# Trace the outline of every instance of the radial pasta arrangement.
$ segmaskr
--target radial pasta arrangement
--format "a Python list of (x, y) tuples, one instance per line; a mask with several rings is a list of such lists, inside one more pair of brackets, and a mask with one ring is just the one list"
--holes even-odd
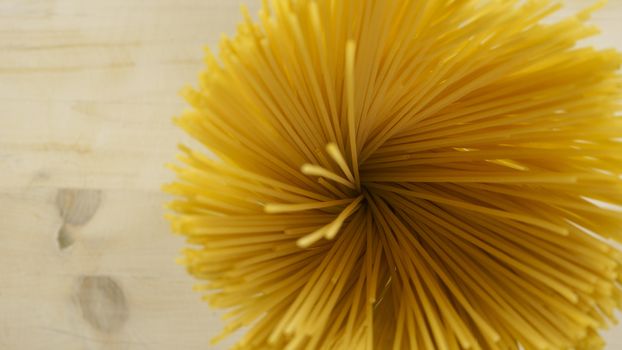
[(586, 22), (596, 6), (557, 21), (548, 17), (559, 9), (558, 2), (508, 0), (277, 0), (265, 2), (256, 20), (243, 9), (244, 19), (234, 38), (223, 38), (217, 57), (207, 50), (206, 69), (200, 76), (200, 87), (183, 92), (191, 106), (176, 122), (206, 147), (200, 151), (181, 146), (180, 165), (172, 165), (179, 178), (165, 189), (177, 197), (170, 205), (173, 230), (185, 236), (190, 246), (181, 260), (200, 282), (197, 286), (212, 307), (224, 309), (225, 328), (215, 342), (242, 328), (245, 332), (235, 349), (394, 349), (450, 350), (467, 349), (598, 349), (604, 346), (598, 332), (615, 322), (614, 313), (622, 304), (620, 278), (622, 255), (610, 242), (622, 239), (622, 139), (620, 54), (613, 50), (599, 50), (576, 43), (598, 31)]

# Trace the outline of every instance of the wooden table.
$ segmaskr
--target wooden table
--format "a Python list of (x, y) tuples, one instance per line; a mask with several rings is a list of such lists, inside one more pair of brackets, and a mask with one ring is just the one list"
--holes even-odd
[[(188, 140), (171, 122), (171, 117), (183, 110), (184, 104), (176, 93), (186, 84), (194, 84), (202, 63), (202, 45), (215, 45), (221, 32), (232, 33), (239, 18), (239, 0), (0, 0), (0, 349), (20, 350), (53, 349), (207, 349), (208, 340), (219, 331), (218, 316), (199, 300), (199, 294), (191, 291), (192, 279), (174, 262), (183, 240), (172, 235), (162, 215), (167, 196), (160, 193), (160, 186), (173, 178), (163, 165), (174, 158), (176, 142)], [(599, 46), (622, 46), (622, 0), (611, 0), (606, 11), (599, 12), (594, 20), (606, 30), (595, 42)], [(622, 328), (609, 332), (610, 349), (622, 349)], [(259, 0), (247, 0), (253, 13), (258, 8)]]

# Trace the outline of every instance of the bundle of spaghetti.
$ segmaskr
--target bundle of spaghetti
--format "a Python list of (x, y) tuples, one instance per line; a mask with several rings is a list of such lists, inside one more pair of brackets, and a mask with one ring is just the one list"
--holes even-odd
[(622, 240), (622, 143), (620, 53), (610, 49), (596, 49), (581, 43), (598, 31), (587, 20), (602, 2), (574, 15), (555, 20), (560, 3), (543, 0), (266, 0), (256, 20), (243, 8), (244, 19), (233, 38), (222, 37), (218, 56), (208, 49), (199, 87), (183, 90), (190, 107), (176, 122), (206, 148), (198, 150), (183, 146), (175, 170), (179, 178), (165, 189), (177, 197), (170, 205), (173, 230), (185, 236), (189, 246), (180, 260), (199, 281), (197, 288), (212, 307), (223, 309), (226, 325), (215, 343), (241, 329), (246, 330), (234, 349), (420, 349), (424, 350), (493, 349), (597, 349), (604, 346), (598, 332), (616, 322), (614, 313), (622, 306), (622, 255), (613, 242)]

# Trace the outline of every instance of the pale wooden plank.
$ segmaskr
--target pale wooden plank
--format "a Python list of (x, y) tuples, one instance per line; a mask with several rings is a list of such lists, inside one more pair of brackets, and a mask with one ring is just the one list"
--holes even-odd
[[(194, 282), (174, 261), (183, 245), (181, 238), (171, 235), (162, 215), (166, 198), (158, 188), (172, 177), (163, 164), (174, 159), (175, 143), (187, 139), (171, 124), (171, 118), (182, 111), (184, 104), (176, 92), (185, 84), (194, 83), (202, 64), (202, 45), (216, 43), (222, 31), (234, 31), (240, 1), (83, 1), (79, 0), (35, 1), (12, 0), (0, 2), (0, 199), (0, 349), (203, 349), (218, 330), (217, 317), (191, 288)], [(99, 191), (102, 200), (91, 219), (82, 224), (62, 223), (72, 217), (61, 217), (56, 198), (59, 191), (66, 188)], [(59, 247), (59, 236), (65, 226), (71, 239)]]
[(0, 6), (0, 167), (11, 170), (0, 172), (0, 187), (11, 188), (30, 185), (157, 189), (166, 179), (165, 162), (173, 159), (176, 143), (185, 138), (171, 123), (171, 118), (183, 111), (184, 103), (177, 93), (184, 85), (194, 84), (202, 65), (203, 45), (216, 44), (222, 31), (232, 33), (241, 16), (238, 12), (240, 1), (185, 1), (181, 3), (170, 0), (148, 1), (85, 1), (69, 0), (47, 1), (12, 1)]
[[(102, 191), (98, 206), (87, 211), (94, 214), (86, 222), (70, 215), (63, 218), (58, 208), (58, 190), (40, 188), (6, 191), (0, 196), (0, 211), (4, 216), (2, 234), (0, 241), (0, 330), (0, 346), (5, 349), (169, 349), (180, 346), (185, 349), (205, 348), (209, 338), (217, 333), (216, 317), (190, 288), (193, 282), (185, 273), (183, 268), (173, 262), (181, 247), (181, 240), (167, 233), (169, 224), (162, 218), (161, 207), (166, 198), (163, 194), (148, 192), (125, 190)], [(58, 237), (64, 222), (72, 226), (73, 242), (63, 247), (59, 246)], [(85, 279), (90, 280), (112, 281), (118, 290), (114, 293), (103, 283), (91, 283), (81, 287)], [(78, 202), (85, 191), (70, 191)], [(118, 294), (122, 295), (123, 302), (119, 305)], [(72, 208), (79, 215), (85, 212)]]

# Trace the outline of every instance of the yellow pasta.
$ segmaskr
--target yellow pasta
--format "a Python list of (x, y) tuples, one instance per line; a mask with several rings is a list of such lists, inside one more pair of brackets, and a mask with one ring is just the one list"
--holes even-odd
[(247, 330), (234, 349), (357, 349), (428, 350), (565, 349), (594, 350), (605, 346), (597, 332), (615, 322), (614, 312), (622, 306), (622, 253), (611, 244), (622, 239), (622, 139), (620, 54), (614, 50), (599, 50), (577, 42), (598, 32), (587, 20), (603, 2), (557, 22), (547, 18), (559, 9), (559, 2), (543, 0), (266, 0), (256, 20), (243, 8), (244, 19), (233, 38), (222, 37), (217, 57), (208, 49), (199, 87), (183, 91), (191, 108), (175, 121), (206, 148), (202, 152), (181, 145), (180, 165), (171, 165), (179, 177), (164, 189), (177, 197), (170, 205), (173, 231), (186, 236), (189, 246), (181, 261), (200, 282), (197, 287), (211, 306), (225, 310), (225, 326), (215, 343), (241, 329)]

